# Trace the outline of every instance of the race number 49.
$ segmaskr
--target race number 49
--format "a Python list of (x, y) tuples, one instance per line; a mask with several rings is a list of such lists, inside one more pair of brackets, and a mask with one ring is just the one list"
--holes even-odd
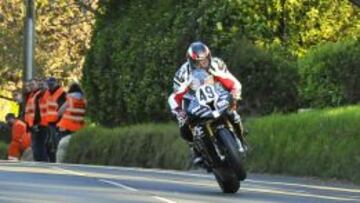
[(202, 85), (196, 92), (196, 96), (200, 104), (206, 105), (206, 104), (211, 102), (215, 100), (217, 95), (213, 86), (207, 85)]

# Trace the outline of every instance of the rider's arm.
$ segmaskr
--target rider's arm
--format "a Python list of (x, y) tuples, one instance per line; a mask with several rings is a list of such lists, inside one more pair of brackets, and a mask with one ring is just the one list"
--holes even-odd
[(173, 82), (173, 91), (169, 97), (168, 100), (169, 105), (172, 112), (175, 113), (176, 110), (180, 108), (180, 110), (182, 106), (181, 106), (184, 95), (189, 91), (190, 79), (190, 71), (188, 66), (186, 62), (176, 73)]
[(214, 77), (215, 81), (217, 81), (221, 83), (224, 88), (230, 92), (233, 96), (235, 100), (240, 100), (241, 98), (241, 88), (242, 88), (241, 84), (238, 79), (235, 78), (229, 71), (226, 65), (221, 59), (213, 57), (212, 61), (211, 62), (211, 66), (209, 70), (210, 72)]

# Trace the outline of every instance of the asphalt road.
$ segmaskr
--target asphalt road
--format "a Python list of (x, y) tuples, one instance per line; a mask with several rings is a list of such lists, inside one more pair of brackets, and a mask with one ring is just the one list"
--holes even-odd
[(35, 203), (50, 202), (87, 202), (157, 202), (161, 203), (214, 202), (218, 203), (243, 202), (278, 202), (360, 202), (360, 186), (334, 182), (325, 182), (308, 178), (297, 178), (293, 177), (250, 174), (248, 179), (242, 183), (240, 191), (235, 194), (223, 194), (212, 175), (199, 172), (186, 172), (150, 169), (78, 165), (35, 163), (31, 162), (13, 163), (0, 160), (0, 202), (31, 202)]

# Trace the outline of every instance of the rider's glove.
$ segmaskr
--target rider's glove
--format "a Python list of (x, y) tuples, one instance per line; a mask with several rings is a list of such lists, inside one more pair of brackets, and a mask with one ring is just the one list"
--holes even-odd
[(237, 109), (237, 102), (242, 99), (241, 96), (241, 92), (239, 91), (233, 90), (232, 92), (231, 90), (232, 99), (233, 97), (231, 108), (232, 111), (236, 111)]
[(232, 89), (231, 94), (234, 100), (241, 100), (242, 99), (241, 96), (241, 92), (237, 90), (233, 90)]
[(175, 115), (178, 121), (178, 123), (180, 127), (184, 126), (187, 120), (187, 115), (185, 111), (180, 108), (178, 108), (173, 111), (173, 112)]

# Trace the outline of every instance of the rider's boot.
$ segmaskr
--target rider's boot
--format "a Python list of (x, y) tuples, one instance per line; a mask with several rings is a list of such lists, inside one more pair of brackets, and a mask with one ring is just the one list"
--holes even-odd
[(205, 169), (208, 173), (212, 172), (211, 166), (210, 168), (205, 162), (201, 154), (196, 147), (195, 147), (191, 145), (191, 147), (190, 147), (193, 153), (192, 164), (195, 166), (197, 166)]
[(193, 153), (192, 163), (197, 166), (201, 166), (202, 162), (203, 164), (203, 159), (200, 152), (195, 148), (197, 147), (193, 147), (191, 148)]
[(245, 138), (246, 134), (247, 134), (246, 131), (243, 126), (240, 115), (235, 111), (232, 111), (231, 114), (232, 123), (236, 134), (237, 134), (237, 136), (240, 140), (245, 150), (247, 150), (248, 146), (247, 142)]

